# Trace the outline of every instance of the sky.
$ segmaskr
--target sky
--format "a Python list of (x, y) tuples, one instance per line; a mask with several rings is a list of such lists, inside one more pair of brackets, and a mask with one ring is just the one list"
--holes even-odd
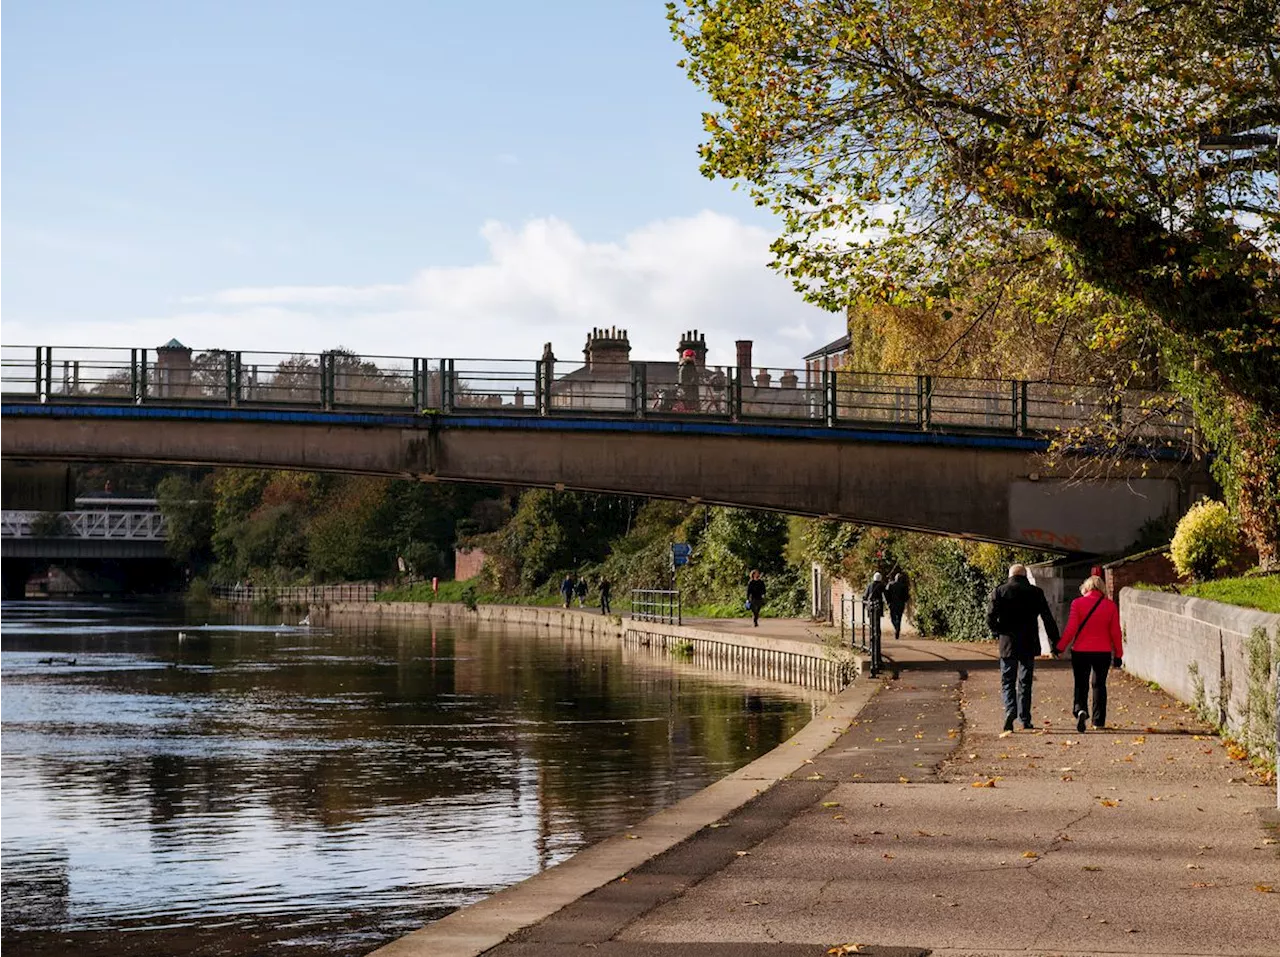
[(561, 358), (577, 356), (592, 326), (625, 326), (636, 358), (674, 358), (680, 333), (694, 326), (707, 334), (711, 363), (732, 363), (735, 339), (754, 339), (757, 364), (784, 367), (844, 332), (842, 319), (807, 304), (767, 264), (778, 223), (743, 191), (700, 176), (697, 150), (707, 101), (676, 65), (682, 51), (669, 34), (662, 0), (570, 0), (470, 3), (435, 0), (6, 0), (0, 37), (0, 184), (0, 334), (5, 344), (154, 347), (174, 337), (192, 347), (295, 352), (344, 347), (366, 355), (534, 358), (550, 340)]

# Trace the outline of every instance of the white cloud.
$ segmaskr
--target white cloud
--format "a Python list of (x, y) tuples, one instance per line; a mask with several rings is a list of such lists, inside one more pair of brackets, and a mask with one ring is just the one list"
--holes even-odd
[(706, 211), (696, 215), (650, 222), (614, 242), (589, 241), (563, 220), (541, 217), (518, 226), (490, 221), (480, 231), (490, 250), (485, 261), (462, 267), (427, 267), (403, 283), (362, 286), (341, 285), (234, 288), (183, 300), (174, 314), (116, 323), (90, 322), (24, 329), (20, 319), (6, 324), (6, 339), (54, 344), (91, 342), (119, 346), (155, 346), (173, 337), (197, 348), (232, 348), (246, 351), (315, 352), (340, 345), (366, 355), (537, 358), (548, 340), (561, 360), (577, 361), (588, 331), (597, 325), (628, 328), (635, 359), (675, 359), (678, 337), (689, 328), (705, 333), (712, 364), (733, 364), (736, 339), (753, 339), (755, 364), (794, 369), (804, 354), (843, 333), (843, 319), (804, 303), (786, 280), (768, 269), (770, 233), (732, 218)]

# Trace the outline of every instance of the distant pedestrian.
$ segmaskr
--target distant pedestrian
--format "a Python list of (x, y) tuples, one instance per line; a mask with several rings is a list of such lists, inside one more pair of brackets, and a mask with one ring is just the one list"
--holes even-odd
[(574, 590), (577, 597), (579, 609), (583, 607), (588, 593), (589, 586), (585, 576), (579, 576), (575, 585)]
[(573, 576), (567, 574), (560, 585), (560, 589), (563, 599), (563, 605), (566, 609), (570, 607), (572, 598), (574, 593), (574, 581)]
[(1025, 565), (1013, 564), (1009, 568), (1007, 581), (993, 590), (990, 599), (987, 619), (989, 628), (998, 641), (1001, 666), (1001, 680), (1005, 717), (1003, 731), (1013, 731), (1015, 718), (1020, 718), (1025, 729), (1033, 729), (1031, 707), (1035, 660), (1041, 649), (1038, 622), (1043, 621), (1053, 656), (1057, 656), (1058, 630), (1042, 590), (1029, 582)]
[(1117, 605), (1105, 595), (1105, 583), (1101, 577), (1093, 575), (1081, 585), (1081, 597), (1073, 601), (1068, 621), (1057, 650), (1070, 652), (1074, 681), (1073, 710), (1077, 724), (1077, 731), (1083, 733), (1089, 716), (1089, 692), (1092, 685), (1092, 724), (1097, 729), (1105, 728), (1107, 699), (1106, 679), (1111, 666), (1121, 667), (1123, 656), (1122, 638)]
[(886, 587), (881, 573), (875, 572), (865, 591), (863, 596), (865, 611), (871, 631), (871, 637), (873, 641), (878, 641), (880, 637), (882, 618), (885, 600)]
[(599, 578), (598, 589), (599, 597), (600, 601), (601, 613), (606, 615), (611, 613), (611, 582), (606, 578)]
[(762, 578), (759, 570), (752, 569), (746, 589), (747, 607), (751, 612), (753, 620), (753, 626), (758, 627), (759, 618), (764, 602), (766, 590), (765, 583)]
[(896, 571), (885, 589), (885, 598), (894, 632), (895, 640), (900, 638), (902, 619), (909, 600), (909, 583), (905, 574), (901, 571)]
[(695, 351), (691, 349), (685, 349), (677, 365), (677, 379), (680, 403), (682, 407), (681, 411), (699, 411), (698, 385), (699, 371), (697, 364)]

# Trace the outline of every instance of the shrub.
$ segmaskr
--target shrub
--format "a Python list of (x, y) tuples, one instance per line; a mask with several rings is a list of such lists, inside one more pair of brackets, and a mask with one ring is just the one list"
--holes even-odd
[(478, 604), (478, 593), (473, 583), (467, 583), (462, 589), (460, 599), (463, 605), (469, 610), (476, 611)]
[(1213, 577), (1214, 573), (1230, 565), (1239, 549), (1239, 532), (1227, 508), (1223, 503), (1203, 498), (1187, 512), (1178, 523), (1170, 548), (1171, 559), (1179, 574), (1201, 582)]

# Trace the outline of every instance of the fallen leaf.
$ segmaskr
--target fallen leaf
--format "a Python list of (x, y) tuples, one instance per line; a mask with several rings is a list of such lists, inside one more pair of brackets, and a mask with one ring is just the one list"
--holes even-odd
[(834, 801), (827, 801), (822, 803), (822, 807), (827, 808), (836, 808), (841, 806), (840, 802)]
[(1204, 868), (1201, 865), (1190, 863), (1185, 865), (1186, 869), (1191, 870), (1199, 870)]
[(885, 853), (881, 856), (886, 860), (890, 860), (894, 859), (894, 855), (890, 853)]
[(806, 780), (821, 780), (823, 775), (816, 773), (806, 776)]
[(995, 779), (988, 779), (983, 781), (978, 781), (972, 782), (970, 786), (974, 788), (992, 788), (996, 787), (996, 783)]
[(744, 901), (742, 906), (760, 906), (765, 905), (769, 902), (755, 899), (751, 899), (753, 900)]
[(1117, 807), (1119, 802), (1109, 799), (1105, 799), (1100, 801), (1101, 806), (1108, 807)]
[(899, 775), (899, 783), (909, 783), (909, 777)]
[(1261, 893), (1275, 893), (1273, 885), (1265, 884), (1258, 884), (1254, 886), (1254, 890)]
[(726, 823), (713, 823), (709, 825), (710, 828), (715, 829), (731, 826)]
[(863, 953), (863, 945), (859, 943), (847, 943), (845, 944), (830, 948), (827, 952), (828, 955), (845, 955), (859, 953)]
[(751, 852), (744, 850), (739, 850), (735, 852), (738, 857), (748, 856)]
[(1039, 856), (1037, 852), (1031, 851), (1025, 851), (1022, 855), (1023, 858), (1032, 859), (1037, 859)]
[(636, 840), (640, 839), (638, 835), (628, 833), (626, 836), (627, 839)]
[(1091, 872), (1098, 872), (1102, 870), (1102, 868), (1098, 866), (1086, 865), (1082, 867), (1082, 871)]
[(1146, 743), (1146, 739), (1144, 735), (1133, 738), (1132, 745), (1142, 745)]

